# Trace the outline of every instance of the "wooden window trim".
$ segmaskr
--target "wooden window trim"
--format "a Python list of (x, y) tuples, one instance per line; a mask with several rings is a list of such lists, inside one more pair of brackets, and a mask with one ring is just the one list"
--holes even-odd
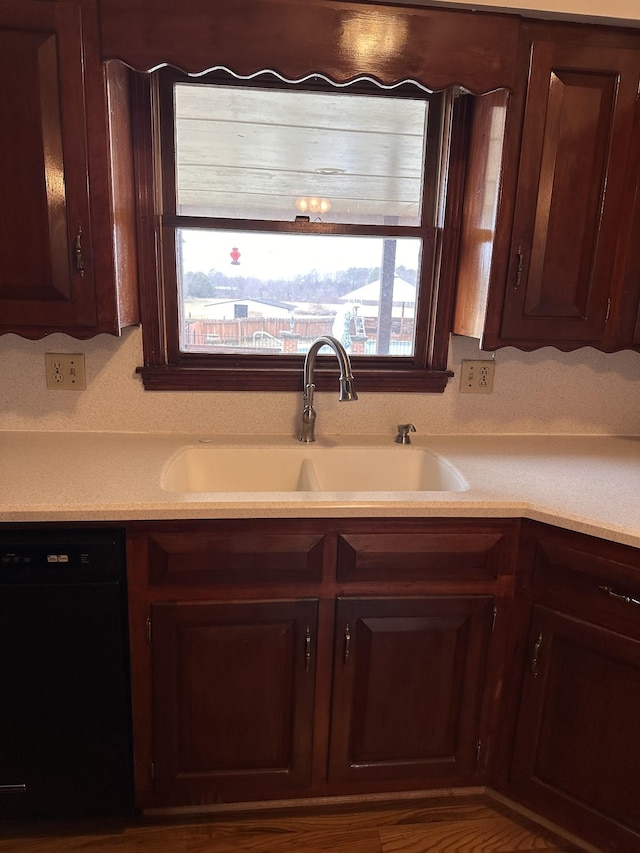
[[(138, 217), (139, 269), (144, 365), (138, 368), (146, 390), (301, 391), (304, 355), (255, 356), (224, 354), (207, 355), (177, 352), (176, 335), (171, 318), (175, 311), (175, 287), (166, 273), (168, 252), (165, 228), (175, 228), (176, 216), (162, 218), (162, 198), (163, 186), (159, 134), (158, 87), (154, 77), (132, 72), (134, 153), (135, 157)], [(446, 368), (453, 308), (455, 271), (465, 167), (464, 149), (467, 121), (466, 98), (460, 98), (454, 103), (448, 149), (442, 152), (442, 158), (449, 162), (444, 217), (448, 228), (421, 228), (424, 248), (422, 270), (425, 278), (427, 266), (433, 270), (430, 294), (418, 300), (417, 328), (429, 330), (426, 336), (416, 338), (416, 352), (413, 358), (392, 357), (352, 357), (352, 364), (359, 390), (370, 392), (443, 392), (452, 373)], [(319, 359), (316, 380), (318, 390), (333, 390), (335, 386), (335, 362), (329, 357)], [(274, 223), (274, 230), (294, 230), (295, 223)], [(269, 364), (269, 358), (277, 358), (277, 363)]]

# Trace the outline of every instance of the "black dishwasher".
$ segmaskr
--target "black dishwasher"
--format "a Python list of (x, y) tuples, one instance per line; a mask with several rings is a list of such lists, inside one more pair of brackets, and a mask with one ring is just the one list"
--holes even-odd
[(125, 547), (123, 530), (83, 529), (59, 530), (0, 528), (0, 817), (7, 818), (124, 814), (133, 812), (131, 727), (126, 605)]

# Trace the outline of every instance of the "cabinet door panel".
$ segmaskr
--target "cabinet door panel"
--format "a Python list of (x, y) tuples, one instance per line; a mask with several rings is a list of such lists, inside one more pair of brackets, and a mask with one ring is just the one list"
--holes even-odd
[(631, 150), (634, 106), (638, 87), (640, 60), (638, 51), (535, 42), (532, 48), (529, 83), (511, 251), (501, 335), (506, 339), (526, 339), (560, 343), (599, 342), (604, 336), (610, 307), (611, 275), (623, 212), (621, 205), (626, 189), (626, 170)]
[(11, 165), (11, 174), (0, 172), (2, 184), (2, 219), (0, 251), (6, 271), (0, 284), (0, 297), (5, 298), (45, 298), (50, 291), (60, 299), (70, 297), (70, 262), (67, 237), (67, 207), (65, 182), (55, 178), (64, 174), (60, 102), (58, 87), (57, 42), (55, 33), (22, 31), (14, 33), (0, 28), (0, 72), (3, 82), (0, 144), (5, 162)]
[(11, 326), (91, 326), (97, 323), (93, 278), (89, 255), (90, 233), (86, 138), (84, 118), (83, 48), (79, 6), (29, 1), (20, 4), (0, 2), (0, 73), (3, 83), (0, 99), (0, 198), (0, 253), (4, 261), (0, 275), (0, 298), (2, 302), (2, 323)]
[(338, 603), (329, 781), (354, 779), (371, 780), (448, 780), (470, 778), (475, 771), (480, 708), (493, 598), (475, 597), (396, 599), (340, 599)]
[(542, 607), (535, 607), (530, 637), (531, 655), (529, 670), (525, 679), (513, 766), (513, 792), (525, 803), (578, 832), (592, 828), (611, 844), (611, 830), (606, 819), (615, 821), (635, 831), (632, 837), (622, 835), (616, 850), (637, 850), (640, 842), (640, 780), (638, 773), (638, 756), (640, 752), (640, 731), (638, 727), (638, 710), (640, 706), (640, 642)]
[(202, 603), (178, 603), (156, 604), (152, 607), (155, 765), (156, 804), (187, 804), (230, 801), (292, 792), (308, 784), (310, 775), (314, 692), (314, 653), (318, 603), (311, 599), (292, 602)]

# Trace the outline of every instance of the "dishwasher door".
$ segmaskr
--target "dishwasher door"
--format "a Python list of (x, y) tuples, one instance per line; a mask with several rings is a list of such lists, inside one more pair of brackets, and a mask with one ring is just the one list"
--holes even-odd
[(0, 817), (28, 817), (97, 814), (125, 814), (133, 812), (132, 761), (124, 545), (122, 531), (104, 530), (86, 531), (0, 530)]

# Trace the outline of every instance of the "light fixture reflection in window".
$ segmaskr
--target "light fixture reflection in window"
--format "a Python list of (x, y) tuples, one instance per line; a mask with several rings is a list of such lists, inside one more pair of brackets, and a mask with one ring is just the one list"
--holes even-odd
[(326, 198), (310, 197), (308, 198), (303, 197), (296, 199), (295, 203), (298, 210), (304, 214), (309, 213), (316, 214), (327, 213), (331, 208), (331, 203)]

